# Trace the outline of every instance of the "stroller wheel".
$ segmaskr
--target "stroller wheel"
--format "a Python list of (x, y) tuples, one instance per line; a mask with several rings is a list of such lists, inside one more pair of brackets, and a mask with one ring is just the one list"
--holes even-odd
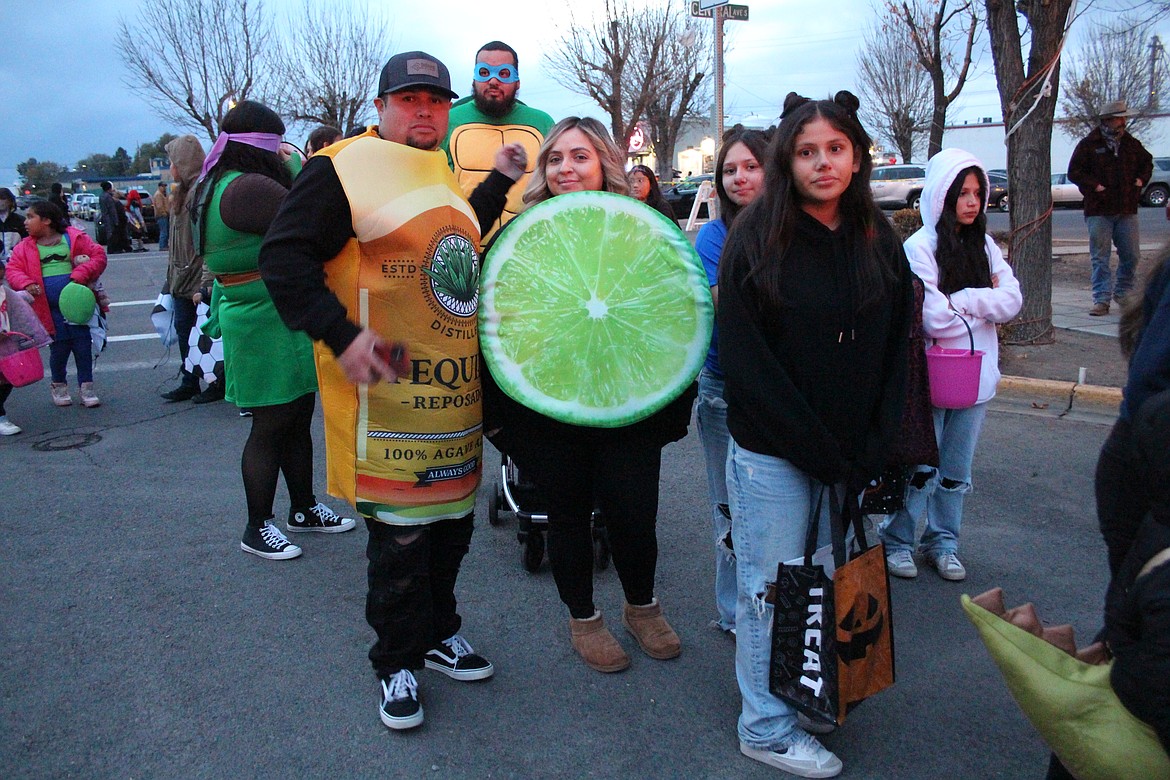
[(595, 527), (592, 530), (593, 542), (594, 566), (597, 571), (602, 571), (608, 568), (610, 561), (610, 546), (606, 527)]
[(493, 526), (499, 525), (501, 521), (500, 514), (503, 504), (503, 492), (499, 483), (494, 483), (494, 488), (493, 493), (489, 501), (488, 517), (489, 523)]
[(545, 547), (543, 533), (533, 530), (528, 532), (522, 552), (522, 561), (525, 569), (531, 572), (536, 572), (540, 567), (543, 560)]

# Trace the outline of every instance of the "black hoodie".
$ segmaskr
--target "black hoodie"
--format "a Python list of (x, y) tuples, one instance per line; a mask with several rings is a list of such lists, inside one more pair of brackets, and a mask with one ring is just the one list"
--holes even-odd
[(905, 396), (912, 299), (912, 276), (903, 250), (887, 221), (878, 217), (878, 253), (894, 268), (894, 278), (872, 304), (858, 310), (859, 293), (854, 288), (854, 264), (857, 260), (840, 230), (834, 231), (800, 211), (794, 240), (783, 258), (784, 303), (771, 307), (747, 278), (748, 259), (725, 252), (720, 264), (729, 266), (720, 279), (718, 318), (718, 350), (724, 372), (729, 431), (737, 445), (753, 452), (783, 458), (824, 483), (844, 483), (858, 491), (880, 472), (898, 429)]

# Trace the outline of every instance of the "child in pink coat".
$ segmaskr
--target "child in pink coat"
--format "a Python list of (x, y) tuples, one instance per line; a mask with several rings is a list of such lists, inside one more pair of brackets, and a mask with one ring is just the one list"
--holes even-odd
[(97, 281), (107, 264), (105, 251), (82, 230), (68, 226), (60, 209), (48, 202), (38, 202), (29, 207), (24, 223), (29, 235), (14, 248), (6, 269), (8, 283), (12, 289), (25, 291), (33, 296), (33, 307), (44, 327), (54, 337), (50, 347), (51, 391), (54, 404), (68, 407), (72, 402), (66, 381), (66, 370), (69, 354), (73, 355), (78, 375), (81, 403), (88, 408), (101, 405), (93, 387), (93, 360), (89, 326), (70, 323), (64, 317), (57, 305), (61, 292), (70, 281), (88, 286)]

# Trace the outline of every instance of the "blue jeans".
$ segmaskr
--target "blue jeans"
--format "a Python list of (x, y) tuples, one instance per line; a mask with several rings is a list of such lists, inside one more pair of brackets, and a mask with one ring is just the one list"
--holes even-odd
[(49, 305), (55, 331), (54, 337), (50, 347), (50, 367), (52, 382), (59, 384), (66, 383), (67, 366), (70, 355), (74, 358), (79, 383), (93, 382), (93, 357), (91, 336), (88, 325), (78, 325), (67, 321), (59, 310), (59, 300), (61, 292), (70, 281), (68, 273), (44, 277), (42, 285)]
[(712, 516), (713, 538), (715, 553), (715, 593), (718, 616), (718, 627), (725, 631), (735, 628), (737, 592), (735, 555), (724, 542), (731, 528), (731, 524), (726, 477), (728, 444), (727, 407), (723, 397), (724, 381), (704, 367), (699, 376), (699, 388), (697, 408), (697, 427), (704, 451)]
[[(1140, 251), (1139, 224), (1137, 215), (1122, 215), (1118, 216), (1086, 216), (1085, 220), (1089, 234), (1092, 270), (1091, 279), (1094, 303), (1109, 303), (1112, 298), (1121, 299), (1131, 291)], [(1116, 245), (1119, 259), (1115, 281), (1110, 266), (1111, 245)]]
[[(736, 673), (743, 703), (737, 729), (740, 741), (755, 749), (775, 750), (785, 748), (796, 725), (796, 709), (769, 691), (771, 644), (772, 605), (764, 601), (767, 585), (775, 582), (778, 564), (802, 556), (810, 515), (822, 485), (786, 460), (743, 450), (730, 438), (726, 477), (732, 517), (732, 536), (736, 553), (738, 588), (737, 613)], [(819, 519), (818, 545), (829, 544), (828, 501), (826, 496)]]
[(924, 555), (935, 556), (944, 553), (957, 553), (965, 494), (972, 489), (972, 464), (975, 450), (987, 409), (987, 402), (964, 409), (933, 409), (934, 425), (939, 452), (940, 467), (919, 466), (908, 484), (904, 508), (895, 513), (880, 529), (880, 537), (888, 553), (898, 550), (915, 550), (915, 528), (922, 517), (926, 514), (926, 527), (919, 546)]
[(160, 251), (168, 249), (169, 240), (169, 216), (158, 216), (157, 223), (159, 232), (158, 247)]

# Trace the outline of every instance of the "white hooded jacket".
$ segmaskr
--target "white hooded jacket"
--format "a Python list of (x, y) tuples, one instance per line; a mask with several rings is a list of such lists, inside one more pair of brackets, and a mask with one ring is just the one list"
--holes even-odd
[(938, 242), (936, 229), (948, 190), (961, 171), (973, 166), (978, 167), (983, 180), (984, 214), (987, 206), (987, 174), (981, 163), (969, 153), (960, 149), (950, 148), (942, 150), (927, 163), (925, 181), (921, 197), (921, 213), (924, 226), (905, 241), (904, 247), (912, 269), (924, 284), (923, 324), (928, 348), (933, 340), (941, 347), (952, 349), (969, 349), (970, 341), (963, 320), (971, 327), (975, 349), (984, 351), (977, 403), (983, 403), (994, 397), (1000, 376), (998, 365), (998, 342), (995, 324), (1008, 321), (1017, 315), (1023, 303), (1019, 284), (997, 245), (989, 235), (984, 238), (991, 273), (998, 281), (997, 287), (966, 288), (945, 296), (938, 288), (940, 274), (935, 255)]

